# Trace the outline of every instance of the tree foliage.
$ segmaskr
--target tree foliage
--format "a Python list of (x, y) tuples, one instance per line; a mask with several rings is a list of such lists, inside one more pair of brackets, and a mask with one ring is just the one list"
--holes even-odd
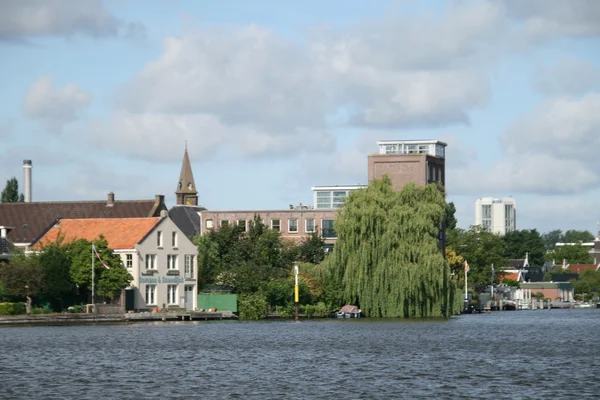
[(446, 204), (445, 211), (445, 216), (444, 225), (446, 229), (447, 230), (451, 231), (455, 229), (456, 229), (457, 224), (457, 220), (455, 216), (456, 210), (455, 204), (452, 202)]
[[(122, 264), (121, 258), (110, 249), (106, 240), (103, 236), (93, 242), (100, 259), (95, 256), (94, 263), (94, 272), (95, 288), (98, 295), (109, 299), (118, 294), (121, 290), (129, 285), (133, 278), (125, 269)], [(72, 279), (80, 288), (84, 288), (91, 292), (92, 274), (92, 243), (85, 239), (80, 239), (70, 243), (68, 253), (72, 261), (70, 273)], [(108, 265), (109, 269), (105, 268), (104, 264)]]
[(42, 276), (42, 270), (40, 266), (38, 257), (35, 255), (26, 255), (19, 253), (12, 257), (8, 264), (3, 264), (0, 270), (0, 280), (3, 286), (5, 294), (11, 296), (21, 297), (26, 299), (26, 312), (30, 315), (33, 298), (38, 295), (41, 289), (43, 281)]
[(328, 270), (328, 277), (340, 287), (341, 300), (347, 303), (359, 305), (366, 315), (374, 317), (423, 317), (444, 315), (446, 311), (453, 312), (452, 285), (448, 266), (445, 261), (438, 242), (440, 224), (445, 217), (446, 203), (443, 194), (435, 184), (421, 187), (409, 183), (400, 191), (394, 191), (389, 177), (385, 176), (380, 180), (374, 180), (367, 188), (351, 192), (335, 223), (338, 239), (333, 251), (325, 260)]
[(545, 261), (546, 248), (542, 237), (536, 229), (530, 230), (517, 230), (506, 233), (503, 237), (505, 244), (505, 256), (509, 259), (524, 259), (527, 252), (528, 254), (530, 266), (542, 266)]
[(568, 230), (564, 235), (562, 239), (563, 243), (588, 243), (594, 241), (595, 237), (591, 232), (584, 230)]
[[(505, 242), (501, 236), (487, 231), (482, 226), (471, 226), (468, 230), (456, 229), (448, 238), (447, 246), (453, 250), (467, 261), (469, 266), (468, 279), (469, 287), (478, 293), (483, 291), (492, 281), (492, 263), (497, 271), (507, 265), (507, 258), (505, 254)], [(464, 272), (461, 271), (459, 279), (464, 283)], [(494, 283), (498, 283), (498, 278), (496, 275)]]
[(216, 284), (230, 287), (238, 293), (253, 293), (259, 291), (266, 282), (287, 277), (297, 255), (297, 249), (294, 243), (283, 240), (279, 231), (267, 228), (260, 217), (256, 216), (249, 224), (247, 233), (243, 228), (236, 226), (224, 226), (201, 237), (196, 238), (199, 254), (199, 279), (202, 284)]
[(43, 247), (39, 256), (39, 262), (41, 266), (43, 281), (44, 284), (40, 293), (43, 297), (50, 300), (61, 299), (72, 294), (75, 289), (75, 285), (71, 277), (70, 271), (71, 265), (71, 260), (64, 245), (59, 241), (47, 245)]
[(325, 253), (324, 249), (325, 243), (321, 235), (317, 232), (313, 232), (303, 239), (297, 249), (298, 253), (297, 260), (303, 262), (315, 264), (322, 262), (325, 257)]
[(570, 245), (557, 246), (554, 251), (546, 254), (546, 260), (551, 262), (562, 263), (564, 259), (569, 264), (588, 264), (593, 263), (594, 259), (589, 253), (589, 248), (580, 244), (576, 244)]
[(591, 298), (595, 295), (597, 296), (600, 292), (600, 271), (592, 271), (591, 270), (582, 272), (579, 276), (579, 279), (570, 281), (574, 284), (574, 292), (577, 294), (582, 295), (583, 301), (587, 298)]
[(1, 194), (0, 199), (0, 203), (10, 203), (23, 202), (24, 198), (23, 193), (19, 195), (18, 182), (16, 178), (17, 177), (13, 177), (8, 180), (4, 189)]

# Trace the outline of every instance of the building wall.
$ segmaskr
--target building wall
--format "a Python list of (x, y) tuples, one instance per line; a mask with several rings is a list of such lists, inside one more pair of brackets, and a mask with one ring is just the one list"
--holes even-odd
[(412, 182), (422, 186), (434, 182), (441, 182), (445, 187), (445, 163), (444, 159), (424, 154), (373, 154), (368, 156), (368, 171), (369, 183), (375, 179), (379, 179), (386, 174), (390, 177), (394, 190), (399, 190), (405, 185)]
[[(196, 278), (198, 269), (197, 258), (197, 248), (174, 223), (170, 218), (165, 218), (143, 241), (136, 246), (137, 260), (133, 272), (135, 285), (138, 289), (136, 294), (135, 309), (150, 309), (154, 307), (162, 307), (165, 303), (169, 309), (186, 308), (186, 304), (181, 301), (186, 295), (185, 286), (191, 287), (192, 307), (197, 309), (197, 295), (198, 291)], [(145, 299), (146, 295), (146, 289), (147, 285), (155, 285), (155, 300), (153, 304), (147, 304)], [(154, 270), (147, 271), (146, 266), (146, 255), (156, 255), (156, 266)], [(169, 303), (167, 295), (169, 285), (176, 285), (176, 291), (175, 302)], [(193, 270), (186, 274), (185, 267), (185, 255), (193, 256)], [(176, 269), (168, 270), (168, 255), (177, 255)], [(162, 246), (159, 246), (157, 240), (158, 232), (162, 233)], [(175, 247), (173, 246), (172, 237), (174, 231), (177, 235)]]
[[(489, 197), (487, 198), (480, 198), (475, 201), (475, 225), (481, 225), (489, 231), (498, 234), (503, 235), (508, 231), (516, 229), (516, 204), (515, 200), (511, 198), (497, 199)], [(509, 217), (512, 227), (507, 225), (506, 205), (511, 205), (513, 210), (513, 215)], [(489, 215), (490, 219), (486, 218), (486, 206), (491, 212)]]
[[(301, 240), (311, 233), (306, 231), (306, 219), (315, 219), (315, 227), (318, 232), (323, 232), (323, 220), (334, 220), (337, 210), (328, 209), (294, 209), (292, 210), (251, 211), (204, 211), (200, 212), (202, 231), (204, 233), (211, 229), (210, 221), (214, 230), (220, 227), (223, 221), (228, 221), (229, 224), (237, 224), (241, 221), (246, 221), (247, 227), (257, 214), (268, 227), (273, 227), (273, 220), (280, 220), (280, 230), (284, 239)], [(291, 231), (288, 221), (291, 219), (296, 219), (298, 223), (298, 228), (296, 232)], [(326, 243), (332, 243), (336, 238), (325, 237)]]

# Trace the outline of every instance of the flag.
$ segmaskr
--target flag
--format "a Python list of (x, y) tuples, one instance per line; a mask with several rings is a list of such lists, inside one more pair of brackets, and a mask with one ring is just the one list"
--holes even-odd
[(465, 260), (464, 265), (464, 269), (466, 274), (469, 270), (469, 266), (466, 260)]
[(110, 267), (105, 263), (103, 261), (100, 257), (95, 247), (95, 246), (92, 245), (93, 250), (96, 255), (98, 259), (103, 265), (106, 269), (110, 269)]

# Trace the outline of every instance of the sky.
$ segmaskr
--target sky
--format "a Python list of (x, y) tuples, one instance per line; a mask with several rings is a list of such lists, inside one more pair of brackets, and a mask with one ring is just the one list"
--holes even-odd
[(155, 194), (165, 194), (168, 206), (174, 205), (176, 187), (186, 142), (201, 204), (211, 210), (287, 209), (290, 204), (312, 204), (311, 185), (367, 184), (367, 155), (377, 152), (377, 140), (437, 139), (446, 142), (446, 183), (449, 201), (455, 202), (459, 227), (474, 225), (474, 201), (480, 197), (513, 197), (517, 205), (517, 229), (559, 230), (584, 229), (597, 233), (600, 194), (600, 0), (577, 0), (319, 1), (287, 2), (259, 0), (249, 1), (107, 0), (66, 1), (22, 0), (0, 2), (0, 186), (14, 175), (23, 184), (22, 160), (33, 160), (33, 201), (100, 200), (113, 190), (116, 199), (153, 199)]

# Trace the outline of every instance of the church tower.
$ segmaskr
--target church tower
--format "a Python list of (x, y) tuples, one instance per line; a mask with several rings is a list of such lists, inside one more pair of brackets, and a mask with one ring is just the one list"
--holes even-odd
[(198, 198), (195, 184), (186, 145), (180, 175), (176, 192), (176, 201), (177, 205), (183, 205), (198, 206)]

